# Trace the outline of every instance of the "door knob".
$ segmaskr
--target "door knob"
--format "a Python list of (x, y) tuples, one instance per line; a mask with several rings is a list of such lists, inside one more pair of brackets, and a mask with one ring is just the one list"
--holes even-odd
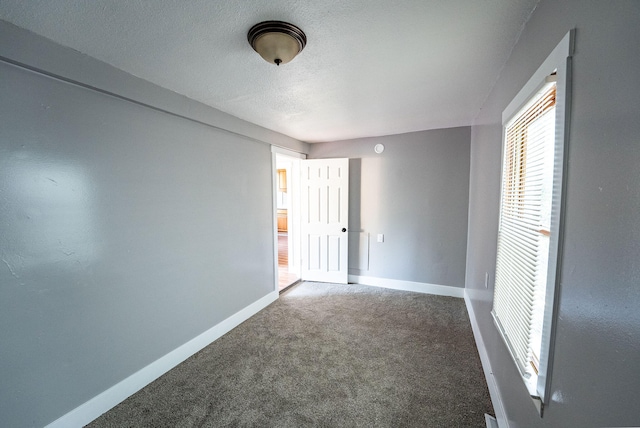
[(346, 228), (342, 228), (342, 232), (346, 232), (348, 230)]

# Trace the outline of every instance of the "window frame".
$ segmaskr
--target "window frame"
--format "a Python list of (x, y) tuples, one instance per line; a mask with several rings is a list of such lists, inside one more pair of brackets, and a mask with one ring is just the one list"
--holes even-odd
[[(556, 73), (556, 105), (555, 120), (554, 169), (548, 265), (542, 332), (542, 340), (537, 380), (534, 386), (523, 377), (524, 382), (541, 417), (545, 406), (549, 404), (549, 396), (554, 348), (557, 311), (562, 253), (564, 222), (564, 199), (566, 185), (567, 155), (570, 121), (572, 58), (574, 47), (575, 30), (571, 30), (563, 38), (503, 112), (502, 117), (503, 132), (502, 143), (502, 160), (506, 144), (506, 126), (538, 92), (545, 83), (548, 76)], [(501, 336), (502, 332), (498, 324), (494, 311), (492, 309), (492, 315)], [(501, 184), (503, 179), (504, 165), (501, 165)], [(501, 190), (500, 202), (502, 206), (503, 195)]]

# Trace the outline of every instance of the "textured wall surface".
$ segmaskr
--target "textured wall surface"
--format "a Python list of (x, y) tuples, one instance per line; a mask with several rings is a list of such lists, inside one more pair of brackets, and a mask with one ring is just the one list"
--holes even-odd
[[(640, 3), (633, 1), (598, 2), (542, 0), (532, 16), (472, 130), (469, 233), (467, 259), (466, 287), (472, 302), (511, 427), (573, 427), (640, 426), (640, 411), (631, 398), (640, 395), (640, 286), (640, 149), (639, 140), (640, 82), (637, 71), (640, 67)], [(576, 28), (576, 45), (573, 60), (573, 98), (569, 139), (564, 237), (555, 358), (552, 367), (551, 399), (542, 419), (538, 416), (505, 346), (499, 337), (489, 314), (492, 303), (499, 196), (501, 112), (561, 39), (571, 28)], [(484, 272), (490, 273), (490, 288), (484, 288)]]
[[(9, 65), (0, 62), (0, 344), (0, 426), (44, 426), (273, 291), (274, 274), (271, 153), (269, 145)], [(139, 95), (171, 99), (175, 94), (144, 86)], [(59, 55), (73, 61), (74, 54), (48, 43), (50, 58)], [(18, 31), (11, 40), (3, 38), (3, 45), (24, 42)], [(104, 66), (102, 78), (107, 78), (111, 68)], [(115, 82), (123, 76), (113, 71)]]
[[(462, 127), (348, 141), (311, 144), (310, 158), (350, 157), (350, 213), (349, 224), (350, 254), (349, 265), (351, 274), (459, 287), (464, 285), (468, 203), (470, 127)], [(380, 143), (386, 147), (382, 154), (375, 154), (374, 146)], [(377, 242), (378, 233), (384, 234), (384, 243)]]

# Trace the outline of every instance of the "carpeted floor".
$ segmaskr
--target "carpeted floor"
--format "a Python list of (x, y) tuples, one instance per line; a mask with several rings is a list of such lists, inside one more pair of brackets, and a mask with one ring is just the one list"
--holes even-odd
[(463, 427), (485, 427), (483, 413), (494, 414), (463, 300), (459, 299), (355, 285), (303, 283), (282, 295), (279, 300), (91, 423), (89, 427)]

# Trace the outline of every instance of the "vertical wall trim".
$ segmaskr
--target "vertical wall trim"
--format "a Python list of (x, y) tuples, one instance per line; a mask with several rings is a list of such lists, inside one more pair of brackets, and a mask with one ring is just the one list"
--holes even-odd
[(494, 376), (490, 361), (470, 298), (465, 288), (464, 297), (473, 333), (485, 376), (497, 421), (499, 428), (509, 428), (509, 423), (505, 411), (503, 401)]
[(273, 291), (186, 343), (170, 352), (117, 384), (98, 395), (49, 424), (45, 428), (59, 428), (84, 426), (132, 395), (187, 359), (263, 309), (278, 298), (278, 291)]
[(273, 227), (272, 227), (274, 250), (273, 256), (274, 268), (274, 291), (278, 292), (279, 288), (279, 275), (280, 277), (279, 268), (279, 241), (277, 220), (277, 192), (278, 184), (277, 161), (277, 152), (272, 145), (271, 149), (272, 167), (272, 213)]

